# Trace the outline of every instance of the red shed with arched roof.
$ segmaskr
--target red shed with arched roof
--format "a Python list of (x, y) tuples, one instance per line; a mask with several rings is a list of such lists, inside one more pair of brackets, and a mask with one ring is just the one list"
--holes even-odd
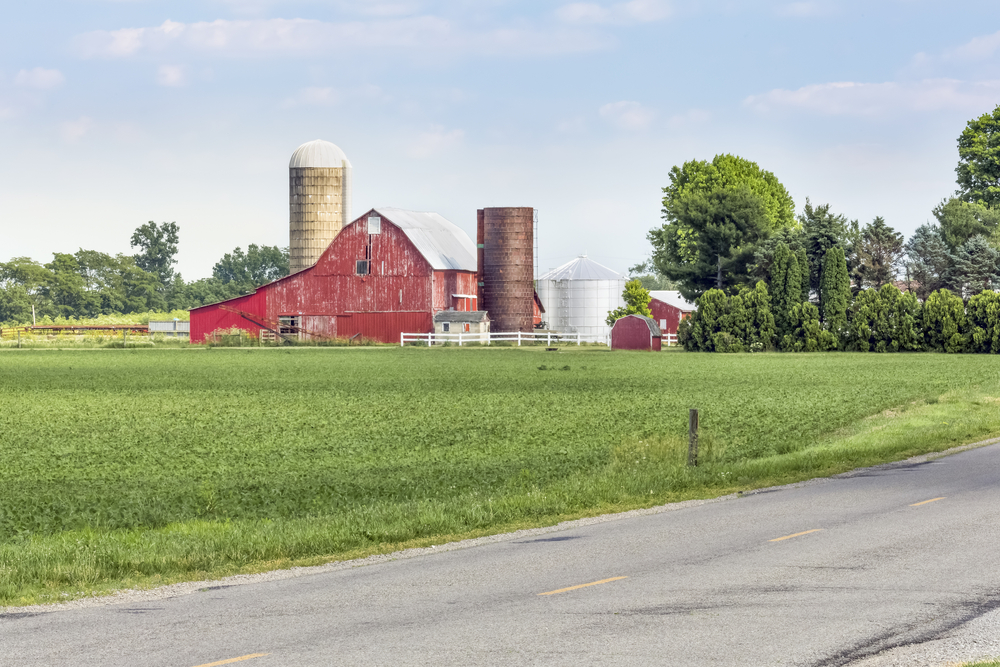
[(656, 322), (652, 318), (633, 314), (617, 319), (611, 329), (611, 349), (638, 350), (648, 350), (661, 351), (661, 332)]

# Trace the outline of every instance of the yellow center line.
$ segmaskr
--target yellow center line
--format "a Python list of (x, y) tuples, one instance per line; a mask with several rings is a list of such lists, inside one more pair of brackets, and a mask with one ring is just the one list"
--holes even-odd
[(933, 502), (947, 498), (945, 497), (937, 497), (939, 498), (935, 498), (928, 500), (927, 500), (912, 504), (909, 506), (918, 506)]
[(816, 532), (822, 531), (824, 529), (813, 529), (785, 536), (769, 540), (770, 542), (774, 542), (781, 541), (800, 536)]
[(197, 667), (214, 667), (238, 662), (269, 655), (266, 653), (258, 653), (219, 661), (196, 666)]
[(619, 576), (589, 583), (569, 587), (551, 591), (537, 594), (538, 596), (551, 595), (574, 590), (586, 587), (602, 584), (627, 578), (626, 576)]

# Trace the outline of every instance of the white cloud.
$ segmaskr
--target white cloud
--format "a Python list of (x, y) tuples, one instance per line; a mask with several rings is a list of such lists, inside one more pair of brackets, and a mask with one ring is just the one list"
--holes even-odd
[(420, 134), (410, 146), (407, 152), (410, 157), (419, 158), (429, 157), (460, 145), (464, 138), (464, 131), (459, 129), (447, 130), (442, 126), (436, 125), (426, 132)]
[(944, 56), (946, 60), (959, 60), (972, 61), (985, 60), (994, 56), (1000, 48), (1000, 31), (989, 35), (981, 36), (974, 38), (965, 44), (952, 50), (946, 51)]
[(159, 85), (170, 87), (176, 87), (184, 85), (185, 81), (185, 76), (183, 68), (179, 66), (161, 65), (158, 70), (156, 80)]
[(168, 20), (159, 26), (84, 33), (75, 39), (76, 50), (85, 57), (126, 57), (177, 49), (228, 56), (282, 55), (303, 56), (362, 49), (370, 50), (375, 48), (416, 51), (421, 53), (454, 52), (520, 55), (588, 51), (606, 48), (613, 43), (608, 39), (574, 29), (546, 31), (522, 27), (502, 28), (479, 32), (469, 30), (447, 19), (431, 16), (340, 22), (336, 23), (307, 19), (218, 20), (210, 22), (181, 23)]
[(759, 95), (750, 96), (744, 100), (744, 105), (762, 113), (791, 109), (825, 114), (875, 117), (892, 115), (903, 111), (914, 112), (930, 112), (944, 110), (974, 111), (995, 106), (1000, 90), (1000, 81), (965, 82), (951, 79), (929, 79), (923, 81), (908, 83), (891, 82), (879, 83), (842, 82), (812, 85), (793, 90), (778, 89)]
[(91, 130), (93, 126), (93, 122), (91, 118), (87, 117), (82, 117), (73, 121), (66, 121), (60, 125), (60, 133), (66, 142), (74, 143), (79, 140)]
[(556, 10), (556, 15), (560, 20), (570, 23), (605, 24), (619, 24), (652, 22), (662, 20), (670, 16), (671, 12), (669, 4), (664, 0), (633, 0), (607, 6), (593, 2), (580, 2), (563, 5)]
[(30, 70), (20, 70), (13, 80), (16, 85), (38, 89), (51, 89), (57, 87), (65, 82), (65, 77), (60, 71), (53, 69), (47, 69), (40, 67), (36, 67)]
[(646, 129), (652, 122), (655, 116), (655, 112), (635, 101), (620, 101), (603, 105), (599, 110), (599, 115), (620, 129), (631, 130), (639, 130)]
[(779, 16), (799, 18), (807, 18), (830, 15), (833, 11), (827, 4), (811, 0), (806, 1), (793, 2), (779, 6), (775, 11)]

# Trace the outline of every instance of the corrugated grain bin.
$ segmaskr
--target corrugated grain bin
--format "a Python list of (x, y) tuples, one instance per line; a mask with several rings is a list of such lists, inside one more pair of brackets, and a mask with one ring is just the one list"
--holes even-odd
[(537, 284), (538, 295), (546, 313), (543, 318), (549, 329), (565, 333), (577, 333), (602, 340), (611, 331), (606, 321), (609, 312), (625, 306), (622, 294), (627, 280), (625, 276), (582, 255), (540, 277)]
[(661, 332), (656, 322), (651, 318), (640, 315), (628, 315), (617, 320), (611, 330), (611, 349), (636, 350), (644, 350), (661, 351)]

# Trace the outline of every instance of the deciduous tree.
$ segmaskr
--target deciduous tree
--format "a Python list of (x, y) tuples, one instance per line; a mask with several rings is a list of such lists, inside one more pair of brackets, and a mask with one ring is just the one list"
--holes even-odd
[(990, 208), (1000, 208), (1000, 105), (991, 112), (969, 121), (958, 140), (959, 163), (956, 170), (959, 189), (957, 194), (964, 201), (978, 203)]

